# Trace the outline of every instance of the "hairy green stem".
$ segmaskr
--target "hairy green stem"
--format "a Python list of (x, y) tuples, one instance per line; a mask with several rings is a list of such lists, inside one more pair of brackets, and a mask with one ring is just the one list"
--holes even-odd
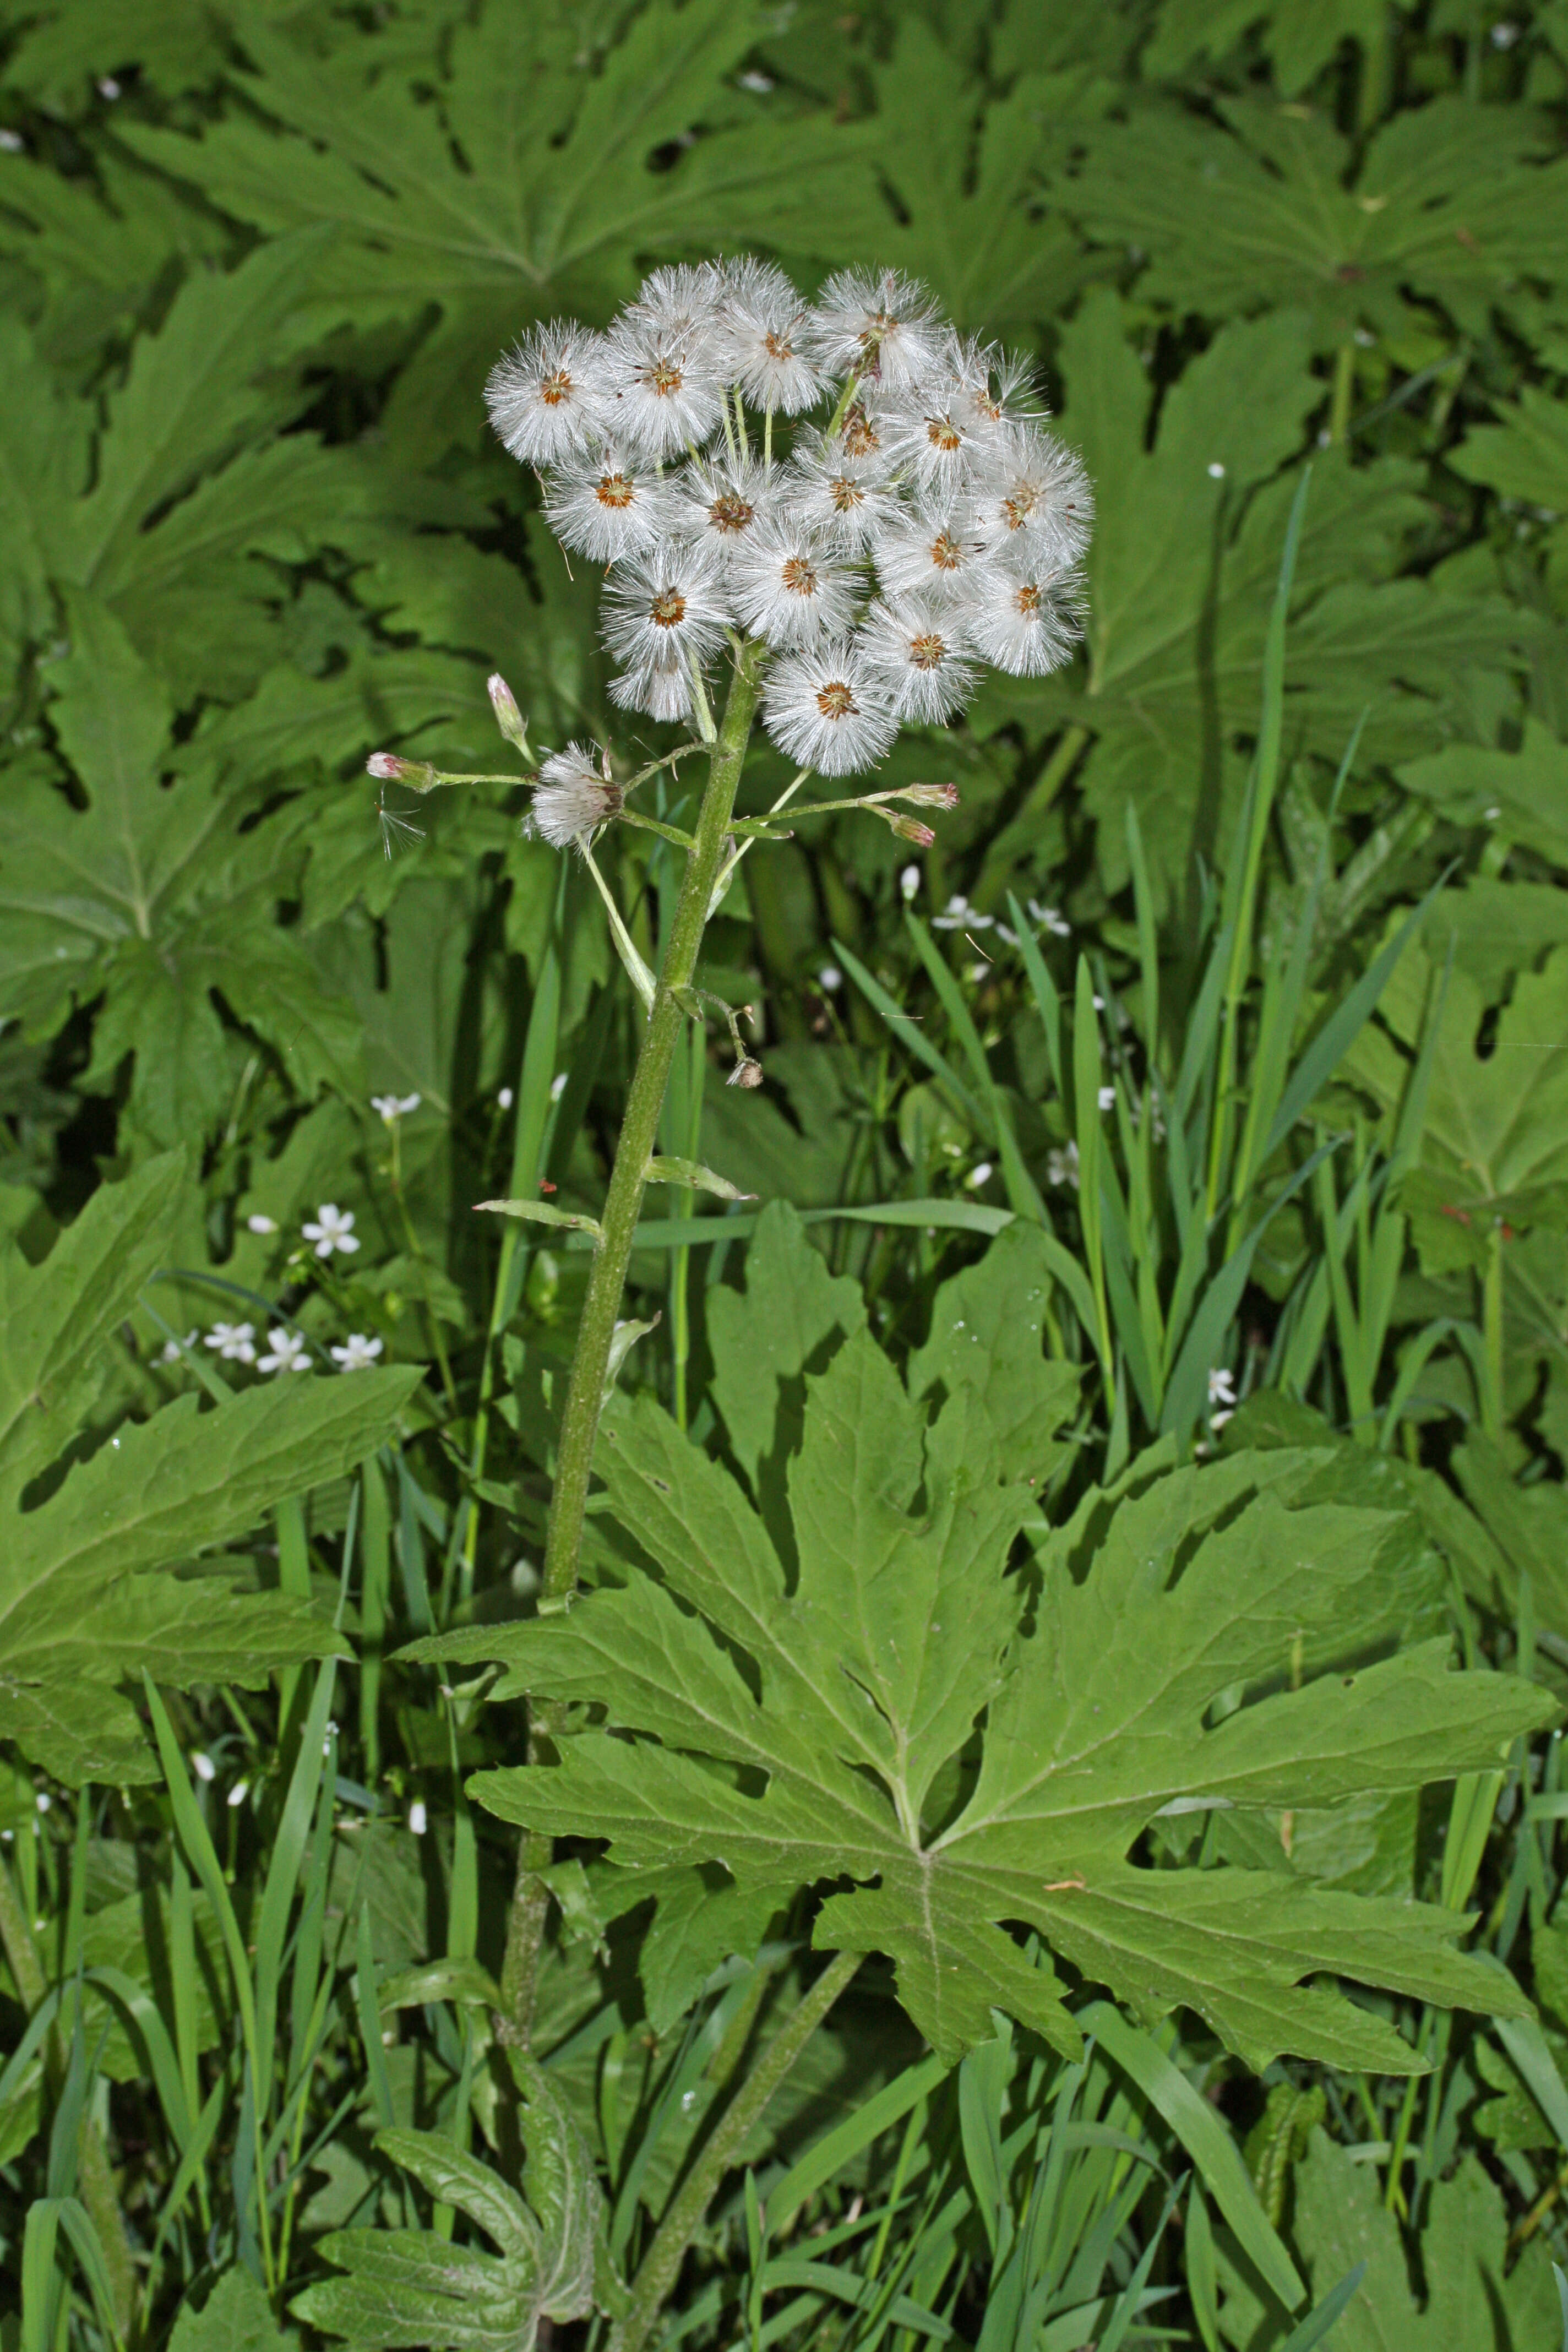
[(590, 1275), (564, 1406), (540, 1601), (544, 1610), (563, 1606), (576, 1582), (585, 1507), (610, 1349), (677, 1041), (688, 1018), (677, 997), (692, 984), (714, 881), (721, 866), (759, 689), (764, 647), (752, 643), (742, 651), (710, 760), (710, 776), (669, 932), (656, 994), (634, 1074), (602, 1218), (603, 1235)]
[(724, 2176), (812, 2036), (859, 1967), (862, 1954), (841, 1951), (830, 1961), (771, 2042), (737, 2093), (665, 2214), (633, 2283), (630, 2307), (611, 2331), (607, 2352), (639, 2352), (674, 2285), (686, 2253)]
[[(759, 642), (741, 646), (722, 720), (711, 749), (710, 772), (626, 1103), (577, 1337), (563, 1418), (539, 1604), (546, 1613), (564, 1609), (576, 1584), (589, 1484), (613, 1338), (677, 1042), (689, 1017), (678, 999), (691, 988), (716, 879), (726, 853), (735, 796), (754, 717), (765, 650)], [(522, 1842), (501, 1976), (503, 2040), (525, 2052), (530, 2041), (540, 1944), (549, 1902), (536, 1874), (550, 1860), (550, 1841), (529, 1834)], [(531, 1727), (529, 1759), (559, 1730), (558, 1710), (536, 1707)]]

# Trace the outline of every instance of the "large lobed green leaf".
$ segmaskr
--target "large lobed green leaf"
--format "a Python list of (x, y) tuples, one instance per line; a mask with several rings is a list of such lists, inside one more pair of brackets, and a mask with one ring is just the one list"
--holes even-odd
[(160, 1262), (174, 1216), (184, 1161), (169, 1154), (120, 1184), (101, 1188), (41, 1266), (30, 1267), (12, 1245), (0, 1255), (0, 1733), (63, 1780), (157, 1779), (134, 1709), (118, 1685), (145, 1670), (166, 1683), (260, 1682), (278, 1665), (345, 1650), (340, 1635), (307, 1604), (192, 1566), (195, 1555), (249, 1532), (275, 1502), (349, 1470), (384, 1439), (420, 1375), (409, 1370), (271, 1382), (205, 1410), (186, 1396), (144, 1421), (89, 1432), (97, 1449), (79, 1461), (112, 1332)]
[[(479, 1773), (469, 1787), (490, 1811), (540, 1831), (607, 1840), (614, 1908), (673, 1896), (693, 1869), (723, 1869), (755, 1927), (803, 1886), (825, 1892), (814, 1933), (819, 1947), (886, 1951), (910, 2017), (945, 2057), (987, 2037), (997, 2007), (1072, 2052), (1079, 2041), (1052, 1952), (1152, 2020), (1184, 2003), (1254, 2066), (1286, 2050), (1336, 2063), (1408, 2072), (1420, 2064), (1392, 2027), (1320, 1980), (1331, 1972), (1437, 2002), (1495, 2005), (1498, 1979), (1452, 1948), (1465, 1923), (1436, 1908), (1323, 1889), (1299, 1874), (1150, 1864), (1138, 1843), (1152, 1821), (1225, 1806), (1250, 1815), (1401, 1789), (1500, 1762), (1511, 1738), (1551, 1715), (1551, 1699), (1514, 1678), (1451, 1672), (1444, 1640), (1361, 1664), (1356, 1634), (1384, 1544), (1403, 1539), (1399, 1515), (1303, 1498), (1329, 1457), (1289, 1449), (1146, 1474), (1140, 1491), (1089, 1498), (1037, 1557), (1037, 1578), (1007, 1568), (1072, 1387), (1038, 1352), (1003, 1349), (1007, 1307), (1046, 1282), (1038, 1238), (1017, 1225), (936, 1302), (932, 1345), (909, 1393), (867, 1329), (855, 1328), (806, 1386), (798, 1447), (786, 1465), (787, 1544), (736, 1482), (646, 1398), (607, 1410), (599, 1457), (612, 1513), (637, 1547), (625, 1583), (588, 1591), (567, 1616), (432, 1638), (412, 1654), (502, 1661), (498, 1692), (602, 1706), (606, 1723), (562, 1738), (558, 1763)], [(751, 1349), (766, 1396), (774, 1269), (757, 1271)], [(805, 1240), (780, 1219), (752, 1246), (808, 1279)], [(985, 1345), (962, 1339), (978, 1300)], [(787, 1343), (780, 1394), (805, 1350)]]

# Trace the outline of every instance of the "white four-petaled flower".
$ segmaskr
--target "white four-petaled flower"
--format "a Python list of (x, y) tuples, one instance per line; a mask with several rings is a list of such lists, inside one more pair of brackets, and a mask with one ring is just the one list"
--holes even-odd
[(422, 1099), (418, 1091), (404, 1097), (389, 1094), (372, 1097), (372, 1107), (386, 1125), (391, 1126), (401, 1118), (410, 1114), (418, 1108)]

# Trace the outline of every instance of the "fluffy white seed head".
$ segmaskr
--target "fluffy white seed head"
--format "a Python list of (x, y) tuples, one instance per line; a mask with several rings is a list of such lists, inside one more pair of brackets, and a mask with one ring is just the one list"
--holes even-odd
[(724, 373), (731, 382), (738, 383), (745, 399), (760, 409), (792, 416), (813, 405), (825, 389), (825, 378), (806, 349), (809, 309), (783, 271), (773, 265), (749, 258), (727, 267), (718, 341)]
[(600, 562), (610, 563), (655, 544), (672, 530), (678, 513), (671, 487), (658, 478), (651, 462), (645, 463), (615, 444), (604, 444), (597, 450), (558, 467), (548, 479), (543, 509), (552, 529), (565, 547)]
[(956, 407), (972, 430), (984, 441), (1010, 422), (1043, 423), (1046, 413), (1032, 365), (1023, 355), (1005, 352), (999, 346), (954, 334), (942, 344), (941, 370), (950, 383)]
[(689, 718), (693, 709), (693, 687), (689, 670), (684, 667), (661, 667), (650, 662), (636, 666), (612, 678), (607, 688), (611, 699), (620, 708), (640, 712), (662, 723), (674, 723)]
[(1061, 443), (1036, 427), (1015, 423), (1003, 427), (975, 468), (974, 516), (978, 526), (992, 545), (1029, 550), (1029, 560), (1061, 567), (1077, 561), (1088, 544), (1093, 520), (1093, 494), (1080, 460)]
[(980, 673), (967, 648), (964, 626), (952, 602), (926, 594), (874, 604), (858, 636), (868, 670), (884, 692), (899, 722), (939, 724), (954, 716), (973, 694)]
[(604, 634), (611, 651), (628, 669), (679, 670), (710, 658), (719, 648), (734, 613), (720, 580), (718, 564), (706, 548), (695, 542), (674, 541), (616, 566), (605, 581)]
[(820, 289), (811, 320), (811, 345), (820, 363), (840, 376), (855, 369), (891, 390), (913, 383), (931, 370), (939, 356), (942, 330), (931, 298), (915, 282), (895, 269), (876, 273), (851, 269), (834, 274)]
[(798, 647), (837, 635), (849, 628), (861, 591), (860, 583), (847, 563), (799, 520), (789, 516), (760, 527), (745, 538), (732, 559), (731, 574), (737, 610), (748, 627), (775, 647)]
[(530, 828), (558, 851), (574, 845), (581, 847), (596, 828), (619, 814), (625, 796), (587, 747), (574, 741), (563, 751), (551, 754), (542, 763), (529, 821)]
[(970, 596), (965, 614), (970, 643), (983, 660), (1013, 676), (1041, 677), (1059, 668), (1069, 657), (1080, 633), (1081, 581), (1076, 572), (1055, 572), (1045, 568), (1000, 564), (989, 570)]
[(625, 314), (606, 336), (608, 391), (604, 411), (613, 434), (647, 459), (667, 459), (704, 442), (721, 422), (723, 390), (710, 317), (671, 329), (635, 311)]
[(785, 494), (795, 515), (827, 544), (845, 552), (858, 552), (896, 520), (901, 509), (889, 466), (880, 450), (859, 457), (848, 454), (840, 436), (816, 433), (796, 446), (786, 479)]
[(485, 394), (492, 425), (510, 453), (525, 464), (542, 468), (585, 451), (600, 430), (610, 380), (604, 340), (574, 321), (554, 320), (533, 329), (491, 371)]
[(885, 694), (854, 640), (841, 640), (786, 656), (772, 664), (764, 682), (763, 724), (771, 739), (791, 760), (831, 778), (872, 768), (892, 745), (898, 727)]
[(873, 540), (873, 554), (884, 592), (894, 596), (923, 592), (951, 603), (964, 601), (994, 559), (986, 536), (977, 528), (973, 512), (960, 501), (944, 509), (904, 513)]
[(755, 534), (759, 525), (781, 517), (784, 506), (783, 479), (780, 468), (764, 469), (759, 461), (710, 457), (689, 465), (677, 479), (677, 493), (681, 502), (680, 527), (683, 532), (705, 545), (725, 569), (742, 544)]

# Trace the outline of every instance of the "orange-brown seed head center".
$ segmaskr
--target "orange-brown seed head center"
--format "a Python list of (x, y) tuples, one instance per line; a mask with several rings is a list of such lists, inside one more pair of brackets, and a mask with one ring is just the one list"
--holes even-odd
[(649, 607), (649, 617), (657, 626), (671, 628), (679, 625), (686, 615), (687, 606), (686, 599), (679, 591), (672, 588), (661, 591), (653, 598)]
[(542, 379), (540, 389), (541, 399), (545, 405), (552, 407), (570, 399), (574, 388), (570, 375), (562, 368)]
[(716, 498), (709, 507), (710, 520), (716, 530), (726, 535), (737, 535), (745, 530), (753, 519), (754, 509), (752, 504), (737, 494), (728, 493)]
[(936, 670), (945, 657), (947, 650), (943, 638), (933, 630), (918, 635), (910, 641), (910, 658), (912, 666), (918, 669), (928, 672)]
[(837, 721), (856, 714), (858, 709), (850, 687), (844, 680), (835, 680), (823, 687), (817, 693), (816, 699), (819, 711), (826, 719)]
[(807, 558), (796, 556), (787, 559), (782, 569), (782, 583), (786, 591), (803, 596), (811, 596), (816, 594), (819, 583), (816, 567)]
[(603, 475), (596, 486), (595, 496), (601, 505), (613, 509), (624, 509), (632, 503), (635, 496), (635, 485), (620, 472)]

